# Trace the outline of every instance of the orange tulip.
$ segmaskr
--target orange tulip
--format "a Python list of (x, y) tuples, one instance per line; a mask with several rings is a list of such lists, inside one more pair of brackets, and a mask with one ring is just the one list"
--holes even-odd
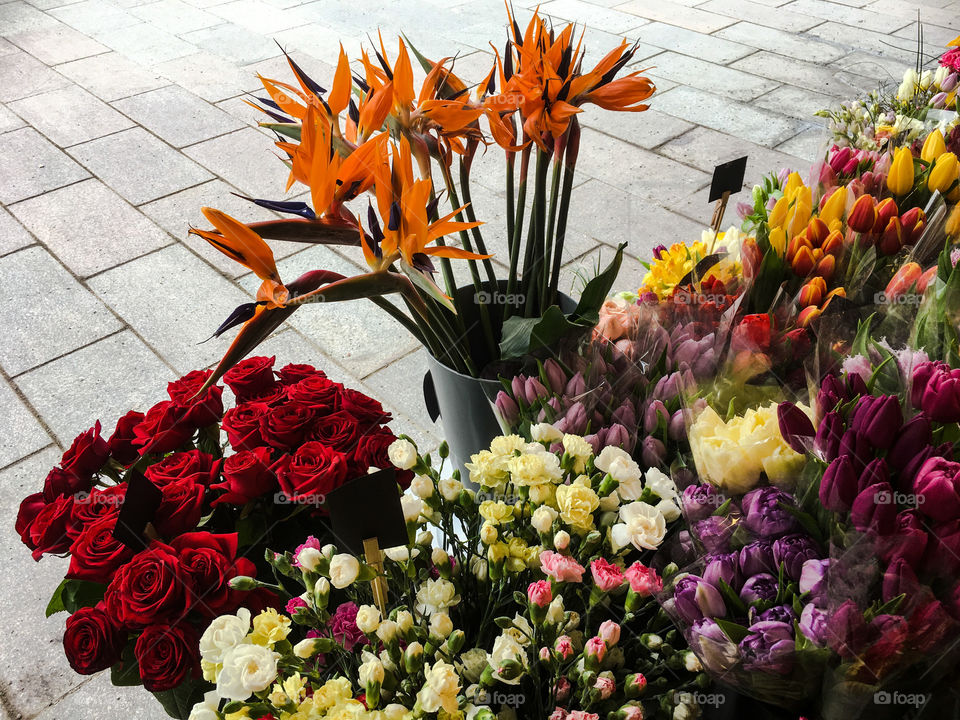
[(907, 262), (892, 277), (885, 290), (885, 294), (888, 299), (894, 299), (904, 294), (919, 280), (923, 273), (923, 271), (919, 264), (912, 262)]
[(806, 230), (806, 236), (814, 248), (820, 247), (830, 232), (827, 224), (818, 217), (811, 219)]
[(833, 276), (836, 268), (836, 257), (833, 255), (826, 255), (818, 261), (816, 266), (813, 271), (815, 275), (828, 280)]
[(805, 247), (809, 250), (812, 250), (812, 246), (809, 240), (803, 235), (798, 235), (791, 240), (788, 246), (786, 258), (791, 263), (801, 248)]
[(821, 247), (825, 254), (832, 255), (837, 255), (842, 248), (843, 242), (843, 233), (839, 230), (835, 230), (830, 233), (821, 246)]
[(877, 219), (877, 214), (874, 197), (864, 194), (859, 197), (854, 204), (848, 216), (847, 223), (850, 228), (856, 232), (861, 233), (868, 233), (872, 231)]
[(801, 307), (813, 306), (819, 306), (826, 292), (826, 283), (822, 277), (814, 277), (801, 287), (798, 296), (798, 301)]
[(801, 277), (805, 277), (809, 275), (813, 269), (816, 263), (810, 248), (803, 244), (799, 249), (791, 262), (791, 266), (795, 274)]
[(876, 205), (876, 210), (877, 218), (872, 231), (879, 233), (886, 229), (891, 218), (899, 215), (899, 211), (896, 202), (893, 198), (886, 198)]
[(799, 314), (797, 318), (797, 323), (799, 327), (807, 327), (817, 318), (822, 314), (821, 308), (812, 305), (804, 308)]
[(877, 247), (882, 255), (894, 255), (904, 246), (904, 230), (899, 217), (892, 217), (887, 226), (882, 233), (879, 241)]
[(917, 282), (917, 292), (923, 294), (936, 277), (939, 268), (935, 265), (926, 270)]

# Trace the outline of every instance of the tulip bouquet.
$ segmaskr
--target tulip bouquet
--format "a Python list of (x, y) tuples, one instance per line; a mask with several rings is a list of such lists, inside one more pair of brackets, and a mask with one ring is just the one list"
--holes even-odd
[[(168, 386), (169, 398), (144, 413), (132, 411), (120, 419), (110, 439), (102, 437), (99, 424), (77, 437), (44, 482), (43, 490), (22, 500), (15, 529), (37, 560), (48, 554), (69, 556), (69, 569), (47, 607), (47, 615), (68, 611), (63, 647), (72, 669), (84, 675), (110, 669), (114, 684), (145, 685), (174, 717), (185, 718), (199, 690), (200, 660), (196, 640), (211, 618), (245, 608), (256, 611), (278, 601), (270, 589), (242, 591), (228, 585), (232, 578), (270, 570), (261, 560), (266, 546), (294, 548), (306, 532), (324, 524), (320, 513), (325, 495), (350, 477), (390, 465), (387, 451), (395, 437), (386, 426), (389, 416), (375, 400), (328, 380), (322, 372), (306, 365), (288, 365), (274, 372), (274, 358), (252, 357), (235, 366), (224, 378), (237, 400), (224, 414), (223, 387), (216, 385), (197, 395), (211, 371), (194, 371)], [(132, 477), (141, 475), (158, 490), (159, 502), (146, 529), (128, 527), (139, 543), (123, 539), (124, 505), (150, 502), (127, 491)], [(221, 446), (221, 429), (227, 436), (232, 453)]]
[[(660, 575), (644, 562), (664, 541), (679, 514), (677, 488), (659, 471), (642, 472), (624, 451), (609, 447), (597, 456), (583, 437), (567, 434), (552, 451), (549, 442), (529, 443), (517, 436), (501, 436), (468, 463), (477, 493), (445, 474), (403, 437), (389, 449), (397, 467), (417, 473), (401, 501), (407, 525), (409, 544), (386, 550), (382, 572), (390, 590), (385, 607), (377, 608), (368, 582), (377, 571), (345, 550), (310, 539), (294, 552), (266, 556), (293, 591), (282, 616), (271, 610), (259, 620), (243, 613), (215, 618), (199, 641), (205, 674), (217, 687), (195, 711), (195, 717), (249, 716), (300, 719), (346, 715), (381, 720), (445, 717), (581, 720), (695, 717), (695, 691), (705, 679), (694, 656), (687, 650), (652, 596), (660, 587)], [(254, 579), (234, 579), (237, 587), (263, 587)]]
[[(304, 303), (370, 298), (411, 332), (436, 358), (453, 369), (478, 378), (487, 363), (518, 357), (570, 334), (589, 332), (619, 268), (622, 247), (604, 272), (588, 282), (575, 309), (566, 315), (557, 304), (568, 213), (580, 143), (578, 115), (588, 103), (613, 111), (640, 112), (655, 86), (637, 71), (616, 78), (636, 51), (624, 40), (590, 70), (583, 65), (583, 47), (571, 24), (555, 31), (535, 11), (524, 32), (511, 14), (508, 42), (474, 90), (455, 74), (453, 59), (428, 60), (401, 39), (392, 62), (382, 38), (372, 57), (364, 50), (354, 70), (342, 49), (329, 93), (289, 59), (297, 85), (261, 78), (268, 96), (261, 101), (269, 121), (261, 124), (279, 133), (278, 146), (291, 170), (287, 189), (299, 182), (310, 190), (310, 203), (252, 199), (260, 205), (298, 218), (246, 224), (216, 210), (204, 209), (213, 230), (191, 230), (254, 272), (263, 280), (256, 302), (238, 308), (218, 331), (245, 324), (211, 379), (216, 379)], [(505, 280), (498, 279), (480, 226), (485, 211), (471, 204), (471, 169), (479, 151), (495, 145), (505, 153), (507, 248)], [(369, 271), (352, 278), (319, 269), (284, 285), (265, 239), (360, 247)], [(450, 260), (468, 261), (470, 283), (459, 292)], [(415, 83), (411, 52), (427, 74), (422, 83)], [(437, 209), (444, 194), (452, 210), (444, 215)], [(385, 300), (387, 295), (400, 295), (402, 308)], [(436, 283), (437, 261), (444, 289)]]

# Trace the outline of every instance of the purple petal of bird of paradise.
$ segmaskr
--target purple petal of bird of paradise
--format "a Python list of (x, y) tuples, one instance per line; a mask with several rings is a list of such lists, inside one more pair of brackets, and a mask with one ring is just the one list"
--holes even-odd
[(237, 193), (230, 193), (236, 196), (253, 203), (261, 207), (279, 212), (299, 215), (308, 220), (316, 220), (316, 215), (313, 209), (303, 201), (277, 201), (253, 198)]

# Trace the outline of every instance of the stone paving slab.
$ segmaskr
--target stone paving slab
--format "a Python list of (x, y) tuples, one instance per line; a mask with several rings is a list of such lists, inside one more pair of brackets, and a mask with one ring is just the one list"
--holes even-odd
[(25, 247), (35, 242), (34, 238), (12, 217), (8, 211), (0, 208), (0, 255), (4, 255), (15, 250)]
[(9, 36), (12, 42), (47, 65), (54, 65), (108, 52), (109, 49), (86, 35), (62, 23), (29, 31)]
[(51, 444), (51, 438), (30, 410), (5, 381), (0, 380), (0, 420), (5, 431), (0, 440), (0, 469), (26, 456)]
[(133, 127), (135, 123), (75, 84), (60, 88), (9, 103), (7, 106), (60, 147), (67, 147)]
[(0, 101), (8, 102), (34, 94), (59, 87), (68, 83), (66, 79), (27, 53), (17, 51), (0, 56)]
[(118, 53), (113, 52), (62, 64), (57, 67), (57, 71), (105, 101), (109, 102), (164, 86), (169, 83), (159, 73), (139, 65)]
[(233, 131), (243, 126), (239, 121), (199, 97), (176, 85), (172, 85), (145, 93), (114, 102), (114, 106), (130, 118), (175, 147), (180, 148)]

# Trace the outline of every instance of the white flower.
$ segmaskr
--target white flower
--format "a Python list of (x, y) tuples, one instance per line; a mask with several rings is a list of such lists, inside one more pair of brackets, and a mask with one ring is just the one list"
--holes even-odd
[(396, 622), (400, 631), (404, 634), (408, 633), (413, 628), (413, 616), (408, 610), (402, 610), (396, 614)]
[(564, 530), (559, 530), (554, 536), (554, 546), (556, 550), (565, 550), (569, 545), (571, 538), (568, 532)]
[(444, 478), (439, 481), (438, 486), (440, 492), (444, 499), (449, 502), (454, 502), (458, 499), (463, 487), (462, 483), (458, 480), (454, 478)]
[(417, 463), (417, 448), (409, 441), (398, 437), (388, 448), (388, 457), (393, 465), (402, 470), (409, 470)]
[(361, 664), (358, 670), (358, 676), (360, 683), (363, 687), (373, 684), (380, 684), (384, 681), (385, 671), (382, 663), (377, 657), (373, 657), (362, 664)]
[(246, 608), (238, 608), (236, 615), (222, 615), (213, 620), (201, 636), (199, 644), (201, 658), (215, 664), (221, 663), (226, 652), (240, 644), (245, 642), (251, 627), (251, 612)]
[(453, 630), (453, 625), (452, 621), (446, 612), (439, 612), (433, 614), (430, 619), (430, 631), (439, 638), (445, 639)]
[(318, 638), (307, 638), (297, 643), (293, 648), (294, 655), (299, 658), (308, 659), (312, 657), (317, 652)]
[(562, 433), (550, 424), (545, 422), (536, 424), (531, 426), (530, 431), (531, 438), (537, 442), (543, 442), (550, 443), (559, 442), (563, 437)]
[(575, 472), (582, 472), (585, 466), (586, 460), (593, 456), (593, 447), (579, 435), (565, 434), (562, 440), (564, 451), (569, 455), (576, 459), (574, 466)]
[(554, 598), (548, 606), (546, 617), (546, 622), (553, 625), (558, 625), (563, 621), (565, 614), (562, 596), (558, 596)]
[(298, 554), (296, 559), (302, 569), (312, 572), (315, 571), (319, 563), (324, 557), (318, 549), (311, 547), (304, 547)]
[(427, 579), (417, 592), (417, 601), (416, 608), (418, 613), (423, 616), (427, 616), (457, 605), (461, 598), (457, 593), (454, 584), (441, 578), (442, 579)]
[(431, 667), (425, 668), (425, 676), (424, 685), (417, 697), (421, 706), (426, 713), (437, 713), (442, 707), (447, 713), (454, 714), (458, 708), (457, 696), (461, 687), (460, 680), (453, 665), (439, 661)]
[(395, 621), (387, 619), (382, 621), (377, 628), (376, 633), (379, 639), (385, 644), (387, 644), (395, 638), (399, 628)]
[(505, 633), (497, 637), (488, 658), (488, 663), (494, 670), (493, 675), (502, 682), (512, 685), (518, 685), (523, 675), (511, 679), (505, 679), (499, 675), (498, 670), (506, 662), (512, 660), (517, 661), (525, 670), (528, 665), (526, 651), (513, 635)]
[(646, 471), (645, 478), (645, 485), (648, 488), (663, 500), (674, 500), (679, 498), (679, 494), (676, 485), (672, 479), (658, 468), (651, 468)]
[(357, 579), (360, 569), (359, 561), (353, 555), (347, 554), (336, 554), (331, 558), (329, 571), (331, 584), (338, 589), (342, 589), (349, 586)]
[(655, 550), (663, 540), (666, 532), (666, 521), (663, 514), (656, 508), (644, 502), (633, 502), (620, 508), (619, 517), (621, 522), (611, 527), (611, 542), (614, 552), (631, 544), (639, 550)]
[(383, 713), (386, 720), (404, 720), (411, 715), (410, 711), (402, 705), (395, 703), (387, 705), (383, 710)]
[(641, 482), (642, 474), (638, 465), (627, 452), (618, 447), (610, 446), (604, 448), (594, 461), (595, 467), (601, 471), (610, 474), (620, 485), (618, 492), (625, 501), (637, 500), (642, 492), (642, 486)]
[(542, 505), (535, 510), (531, 517), (531, 524), (539, 533), (547, 533), (551, 528), (553, 523), (558, 516), (558, 512), (546, 505)]
[(188, 720), (218, 720), (219, 699), (216, 690), (205, 692), (203, 701), (195, 704), (191, 710)]
[(684, 666), (687, 671), (692, 672), (699, 672), (703, 670), (703, 668), (695, 653), (688, 651), (684, 655)]
[(602, 512), (612, 512), (617, 510), (620, 504), (620, 499), (618, 494), (615, 491), (604, 497), (600, 498), (600, 503), (599, 507)]
[(410, 483), (410, 490), (418, 497), (422, 499), (428, 498), (433, 494), (434, 488), (433, 481), (429, 477), (421, 475), (416, 475)]
[(672, 522), (680, 517), (681, 512), (678, 506), (674, 500), (670, 500), (664, 499), (655, 506), (658, 511), (662, 514), (666, 522)]
[(464, 464), (468, 471), (470, 481), (484, 487), (497, 488), (503, 484), (506, 478), (505, 460), (499, 456), (488, 450), (483, 450), (471, 456), (470, 462)]
[(397, 546), (392, 548), (388, 548), (383, 551), (384, 555), (393, 562), (406, 562), (412, 558), (416, 558), (420, 553), (419, 549), (414, 547), (412, 551), (406, 546)]
[(224, 656), (222, 669), (217, 680), (217, 694), (222, 698), (241, 701), (247, 699), (253, 694), (267, 689), (277, 677), (277, 662), (281, 655), (262, 646), (251, 644), (241, 644), (228, 651)]
[(481, 675), (487, 664), (487, 653), (481, 648), (472, 648), (459, 656), (459, 660), (462, 667), (462, 675), (469, 681), (474, 683), (479, 681)]
[(401, 505), (405, 521), (409, 523), (416, 522), (420, 516), (423, 506), (422, 500), (412, 495), (404, 494), (401, 498)]
[(381, 620), (381, 613), (377, 607), (370, 605), (361, 605), (358, 609), (356, 617), (356, 622), (357, 626), (363, 633), (368, 634), (376, 632)]

